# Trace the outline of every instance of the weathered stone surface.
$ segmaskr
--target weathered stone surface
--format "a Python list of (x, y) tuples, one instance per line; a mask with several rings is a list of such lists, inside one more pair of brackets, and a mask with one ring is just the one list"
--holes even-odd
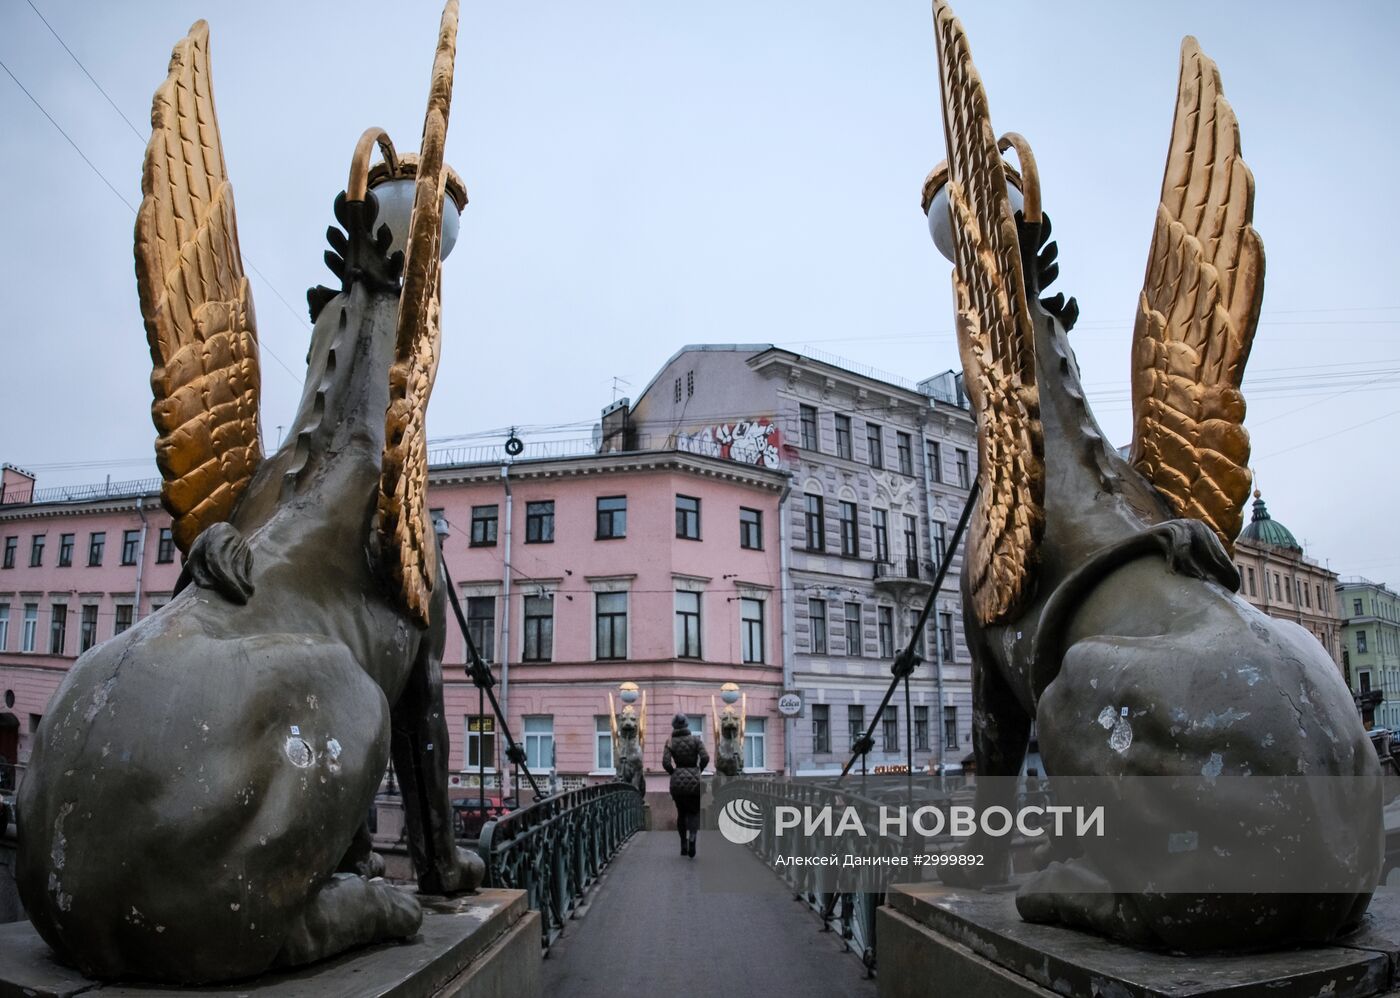
[(291, 972), (265, 975), (249, 982), (178, 990), (152, 989), (139, 985), (97, 984), (60, 965), (28, 922), (0, 926), (0, 998), (23, 995), (38, 998), (68, 998), (79, 993), (107, 998), (153, 998), (174, 993), (190, 998), (247, 995), (263, 998), (382, 996), (386, 998), (487, 998), (504, 995), (532, 998), (541, 994), (542, 965), (539, 914), (528, 909), (523, 890), (482, 890), (476, 895), (451, 898), (420, 897), (425, 916), (419, 933), (406, 943), (377, 945)]
[(885, 998), (928, 993), (931, 981), (950, 988), (949, 994), (1134, 998), (1288, 998), (1323, 995), (1329, 998), (1376, 998), (1395, 995), (1397, 958), (1400, 954), (1400, 895), (1378, 893), (1361, 930), (1330, 946), (1265, 953), (1185, 956), (1145, 951), (1093, 935), (1022, 921), (1010, 892), (985, 893), (922, 883), (893, 888), (879, 914), (877, 936), (880, 995)]

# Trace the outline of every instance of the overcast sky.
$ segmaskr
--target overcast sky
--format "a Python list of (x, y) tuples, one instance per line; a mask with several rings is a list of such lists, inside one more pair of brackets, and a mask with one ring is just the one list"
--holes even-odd
[[(444, 268), (444, 353), (430, 412), (430, 437), (498, 443), (506, 426), (586, 438), (618, 379), (634, 398), (660, 365), (686, 342), (763, 342), (832, 354), (916, 380), (956, 364), (947, 263), (935, 252), (917, 208), (922, 178), (943, 155), (931, 16), (924, 1), (514, 2), (463, 2), (448, 157), (471, 191), (457, 248)], [(1400, 297), (1394, 224), (1400, 6), (1385, 2), (1341, 4), (1324, 15), (1311, 2), (1044, 3), (966, 0), (958, 6), (989, 94), (995, 129), (1021, 131), (1034, 145), (1061, 255), (1060, 289), (1079, 298), (1083, 319), (1073, 338), (1098, 418), (1115, 442), (1128, 442), (1128, 347), (1170, 131), (1182, 35), (1192, 32), (1219, 65), (1257, 184), (1256, 218), (1269, 261), (1264, 311), (1245, 384), (1256, 471), (1272, 512), (1334, 570), (1400, 583), (1400, 516), (1396, 515)], [(91, 168), (11, 78), (0, 73), (0, 176), (8, 237), (0, 247), (0, 459), (36, 469), (46, 485), (152, 476), (149, 362), (136, 296), (131, 237), (151, 95), (165, 76), (170, 48), (199, 16), (210, 21), (216, 98), (263, 347), (263, 424), (270, 448), (295, 411), (307, 342), (305, 288), (332, 280), (321, 261), (333, 197), (344, 187), (351, 149), (364, 126), (383, 125), (403, 150), (417, 147), (439, 9), (436, 3), (32, 2), (110, 98), (108, 102), (26, 0), (0, 0), (0, 59), (93, 164)]]

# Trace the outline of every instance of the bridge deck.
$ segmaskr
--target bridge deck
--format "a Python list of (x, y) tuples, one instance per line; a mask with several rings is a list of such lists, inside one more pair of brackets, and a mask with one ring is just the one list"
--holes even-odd
[(797, 901), (772, 871), (743, 847), (731, 845), (713, 831), (701, 832), (696, 860), (681, 857), (676, 832), (638, 832), (613, 861), (582, 918), (570, 923), (545, 960), (545, 993), (552, 998), (733, 998), (737, 995), (796, 996), (803, 998), (875, 998), (876, 982), (865, 978), (859, 959), (844, 950), (836, 932), (822, 932), (818, 916)]

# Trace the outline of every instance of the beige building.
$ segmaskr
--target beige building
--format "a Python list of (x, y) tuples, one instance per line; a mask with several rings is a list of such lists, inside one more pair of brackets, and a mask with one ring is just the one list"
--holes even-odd
[(1259, 493), (1256, 489), (1251, 522), (1246, 525), (1236, 543), (1235, 560), (1241, 576), (1241, 594), (1252, 604), (1273, 617), (1296, 622), (1315, 635), (1341, 671), (1343, 662), (1339, 638), (1341, 624), (1336, 597), (1337, 574), (1307, 556), (1290, 530), (1270, 515)]

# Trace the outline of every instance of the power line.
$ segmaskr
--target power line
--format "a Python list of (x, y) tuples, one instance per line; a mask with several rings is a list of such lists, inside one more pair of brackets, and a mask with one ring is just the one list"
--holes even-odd
[(126, 116), (111, 97), (87, 69), (81, 61), (33, 3), (33, 0), (26, 0), (30, 7), (53, 36), (68, 54), (73, 61), (104, 97), (116, 113), (121, 117), (138, 141), (144, 145), (146, 140), (132, 122)]

